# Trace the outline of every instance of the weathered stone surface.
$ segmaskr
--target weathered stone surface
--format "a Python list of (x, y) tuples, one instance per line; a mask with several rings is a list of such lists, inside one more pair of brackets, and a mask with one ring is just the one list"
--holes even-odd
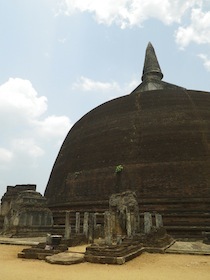
[(118, 235), (126, 235), (130, 237), (131, 236), (136, 233), (138, 227), (139, 217), (139, 208), (137, 200), (137, 197), (135, 193), (131, 191), (125, 191), (127, 192), (118, 193), (111, 195), (110, 199), (109, 200), (109, 210), (112, 216), (112, 234), (117, 236)]
[(193, 242), (187, 242), (177, 241), (171, 246), (167, 249), (166, 248), (166, 253), (179, 254), (185, 254), (202, 255), (210, 255), (210, 245), (205, 244), (199, 241)]
[(110, 209), (114, 208), (115, 211), (120, 211), (118, 212), (124, 213), (128, 210), (127, 209), (134, 211), (139, 211), (139, 205), (138, 207), (137, 197), (135, 193), (131, 191), (127, 191), (125, 192), (112, 194), (109, 199), (109, 207)]
[(47, 256), (45, 260), (47, 260), (45, 261), (52, 264), (56, 264), (67, 265), (76, 264), (80, 263), (84, 261), (84, 255), (79, 253), (74, 253), (65, 252), (57, 254), (51, 256)]
[(10, 234), (14, 236), (20, 236), (24, 235), (33, 236), (37, 236), (44, 235), (51, 230), (53, 224), (53, 220), (52, 213), (49, 208), (47, 208), (46, 198), (39, 193), (33, 190), (29, 190), (25, 191), (21, 191), (16, 198), (17, 199), (12, 200), (9, 211), (7, 213), (4, 217), (4, 221), (3, 234)]
[(0, 210), (1, 210), (0, 214), (3, 216), (4, 216), (8, 213), (11, 208), (11, 206), (14, 200), (16, 200), (18, 195), (22, 192), (25, 191), (36, 191), (36, 185), (32, 184), (22, 184), (24, 185), (7, 186), (7, 189), (4, 195), (2, 196), (1, 201), (1, 205)]

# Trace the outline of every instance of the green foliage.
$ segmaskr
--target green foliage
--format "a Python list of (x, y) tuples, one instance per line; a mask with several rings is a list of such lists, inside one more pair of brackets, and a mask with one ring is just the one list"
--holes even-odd
[(122, 172), (123, 168), (123, 166), (122, 165), (118, 165), (117, 167), (116, 165), (115, 172), (117, 174), (118, 174)]

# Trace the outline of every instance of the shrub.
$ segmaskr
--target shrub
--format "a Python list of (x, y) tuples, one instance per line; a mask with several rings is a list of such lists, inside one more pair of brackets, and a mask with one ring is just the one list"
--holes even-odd
[(118, 165), (117, 167), (116, 165), (115, 172), (116, 173), (121, 173), (123, 169), (123, 166), (122, 165)]

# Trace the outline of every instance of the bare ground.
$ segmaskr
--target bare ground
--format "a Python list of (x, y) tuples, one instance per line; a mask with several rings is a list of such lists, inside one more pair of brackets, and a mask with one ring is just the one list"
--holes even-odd
[[(65, 279), (78, 280), (82, 279), (91, 280), (113, 280), (139, 280), (169, 280), (180, 279), (191, 280), (210, 280), (210, 256), (185, 255), (167, 254), (151, 254), (145, 253), (131, 261), (120, 266), (85, 263), (74, 265), (65, 266), (48, 264), (45, 261), (18, 259), (16, 254), (21, 251), (26, 246), (8, 245), (0, 245), (0, 280), (61, 280)], [(82, 251), (84, 248), (79, 247), (74, 251)]]

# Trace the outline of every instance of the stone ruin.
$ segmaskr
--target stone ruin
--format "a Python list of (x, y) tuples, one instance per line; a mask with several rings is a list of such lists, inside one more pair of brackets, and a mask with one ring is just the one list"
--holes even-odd
[[(139, 255), (144, 251), (164, 253), (167, 248), (175, 242), (167, 233), (162, 224), (162, 216), (156, 213), (152, 214), (148, 212), (140, 214), (135, 193), (127, 190), (126, 192), (114, 194), (110, 197), (109, 204), (109, 211), (103, 212), (103, 220), (97, 215), (100, 213), (91, 213), (85, 212), (83, 216), (80, 212), (75, 212), (75, 219), (70, 218), (70, 211), (66, 211), (65, 235), (63, 239), (61, 235), (52, 235), (47, 237), (46, 243), (41, 243), (31, 248), (25, 249), (17, 256), (21, 258), (28, 258), (45, 259), (49, 262), (55, 263), (56, 256), (52, 258), (50, 257), (56, 254), (67, 251), (67, 248), (73, 246), (79, 242), (92, 244), (86, 248), (84, 260), (88, 262), (118, 264), (122, 264), (131, 259)], [(79, 260), (72, 260), (69, 255), (62, 253), (63, 264), (70, 264)], [(58, 263), (62, 263), (60, 259)], [(71, 222), (74, 220), (75, 224)]]
[(139, 222), (139, 208), (136, 195), (135, 193), (130, 191), (114, 194), (110, 197), (109, 202), (109, 210), (110, 214), (112, 217), (112, 223), (114, 223), (113, 232), (111, 233), (115, 236), (124, 235), (132, 236), (138, 230)]
[(12, 236), (42, 236), (47, 234), (52, 229), (53, 223), (53, 218), (52, 213), (48, 207), (47, 209), (47, 203), (46, 199), (38, 192), (36, 192), (36, 185), (17, 185), (14, 187), (8, 185), (6, 194), (3, 196), (1, 206), (1, 216), (3, 221), (2, 230), (2, 234)]
[(47, 234), (46, 241), (47, 242), (42, 242), (36, 245), (34, 245), (30, 248), (24, 248), (22, 251), (18, 253), (18, 258), (34, 259), (45, 260), (47, 256), (50, 256), (64, 252), (68, 250), (68, 246), (64, 241), (63, 243), (62, 236), (60, 235), (53, 235)]
[(174, 243), (174, 239), (170, 236), (167, 233), (163, 226), (161, 214), (156, 213), (153, 215), (147, 211), (143, 215), (143, 222), (140, 216), (136, 194), (130, 191), (114, 194), (110, 197), (109, 204), (109, 211), (104, 212), (104, 242), (99, 244), (96, 243), (86, 248), (85, 260), (89, 262), (99, 263), (122, 264), (129, 260), (139, 255), (144, 251), (151, 252), (157, 252), (162, 253), (170, 246)]
[(7, 189), (4, 195), (2, 196), (1, 201), (1, 216), (5, 216), (9, 211), (14, 200), (16, 200), (16, 199), (20, 192), (28, 190), (35, 191), (36, 191), (36, 185), (34, 184), (21, 184), (23, 185), (7, 186)]

